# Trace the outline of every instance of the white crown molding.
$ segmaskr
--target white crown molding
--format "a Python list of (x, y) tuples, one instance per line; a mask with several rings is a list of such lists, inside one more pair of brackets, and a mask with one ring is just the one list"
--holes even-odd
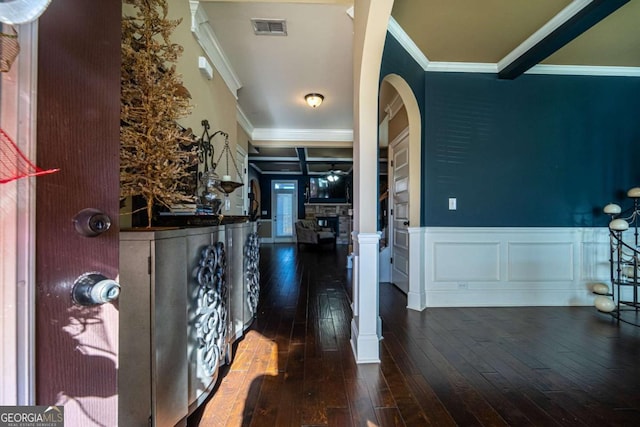
[(302, 175), (302, 172), (300, 171), (262, 171), (261, 174), (264, 175)]
[(253, 146), (258, 148), (262, 147), (277, 148), (290, 148), (294, 145), (299, 148), (316, 148), (320, 147), (325, 148), (329, 147), (334, 148), (353, 148), (353, 141), (294, 141), (295, 144), (292, 144), (292, 141), (272, 140), (263, 140), (261, 141), (255, 140), (251, 142)]
[(632, 77), (640, 77), (640, 67), (605, 66), (587, 66), (538, 64), (530, 69), (524, 74), (536, 74), (559, 75), (573, 75), (596, 76)]
[[(338, 158), (331, 157), (331, 159), (330, 163), (350, 162), (354, 161), (352, 157)], [(327, 157), (307, 157), (306, 160), (308, 162), (322, 162), (329, 163), (327, 160)]]
[(422, 68), (426, 70), (430, 62), (423, 53), (406, 33), (392, 16), (389, 17), (388, 30), (393, 37), (398, 41), (411, 56)]
[(428, 65), (425, 71), (430, 72), (454, 72), (477, 73), (497, 73), (498, 69), (497, 64), (487, 63), (456, 62), (437, 62), (431, 61)]
[[(538, 64), (525, 72), (525, 74), (552, 75), (573, 75), (596, 76), (633, 77), (640, 77), (640, 67), (604, 66), (559, 65), (545, 64)], [(494, 74), (498, 72), (498, 64), (482, 63), (444, 62), (430, 62), (428, 68), (424, 71), (431, 72), (454, 72), (477, 73), (485, 73)]]
[(253, 140), (268, 141), (319, 141), (342, 142), (353, 142), (353, 130), (329, 129), (293, 129), (257, 128), (253, 130), (252, 137)]
[(247, 134), (247, 135), (251, 136), (253, 134), (254, 128), (253, 126), (244, 112), (238, 104), (236, 102), (236, 119), (238, 123)]
[(402, 108), (404, 104), (401, 97), (400, 97), (399, 93), (396, 93), (396, 94), (390, 103), (386, 106), (384, 110), (387, 114), (389, 118), (389, 120), (393, 119), (398, 112)]
[[(575, 0), (566, 7), (520, 45), (497, 63), (438, 62), (428, 60), (413, 41), (404, 31), (392, 16), (389, 20), (388, 30), (407, 52), (425, 71), (432, 72), (497, 73), (503, 69), (568, 20), (594, 0)], [(632, 77), (640, 77), (640, 67), (600, 66), (554, 65), (538, 64), (525, 73), (530, 74), (571, 75), (578, 75)]]
[(298, 162), (300, 159), (296, 156), (297, 157), (271, 156), (273, 157), (265, 156), (263, 157), (261, 156), (253, 158), (253, 161), (258, 162)]
[(538, 44), (546, 37), (565, 23), (592, 2), (594, 0), (574, 0), (522, 43), (498, 62), (498, 71), (502, 71), (512, 63)]
[(194, 36), (205, 53), (211, 61), (229, 89), (236, 99), (238, 90), (242, 85), (226, 56), (209, 22), (209, 18), (204, 10), (200, 5), (199, 1), (190, 0), (191, 18), (191, 30)]
[(350, 6), (346, 11), (346, 13), (353, 21), (354, 17), (354, 6)]

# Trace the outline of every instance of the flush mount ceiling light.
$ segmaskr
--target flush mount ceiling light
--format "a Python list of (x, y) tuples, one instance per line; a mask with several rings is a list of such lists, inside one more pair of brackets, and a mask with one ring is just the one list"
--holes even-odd
[(304, 97), (308, 105), (313, 108), (320, 106), (324, 99), (324, 96), (321, 94), (315, 93), (312, 93), (308, 94)]

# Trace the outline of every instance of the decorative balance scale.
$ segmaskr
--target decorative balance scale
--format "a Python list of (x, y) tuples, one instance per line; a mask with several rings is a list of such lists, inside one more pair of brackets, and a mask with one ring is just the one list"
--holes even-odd
[[(229, 173), (229, 157), (231, 157), (232, 162), (238, 177), (242, 176), (237, 166), (229, 147), (228, 134), (221, 130), (217, 131), (211, 135), (209, 133), (210, 126), (207, 120), (203, 120), (201, 123), (204, 128), (203, 134), (199, 141), (198, 154), (199, 161), (204, 165), (203, 171), (199, 179), (200, 185), (197, 190), (197, 200), (201, 212), (215, 214), (219, 214), (223, 203), (220, 195), (224, 195), (224, 211), (228, 211), (232, 208), (228, 195), (245, 184), (241, 182), (233, 182)], [(214, 149), (212, 142), (214, 137), (219, 134), (224, 135), (225, 141), (222, 151), (215, 162), (213, 162)], [(220, 180), (216, 170), (223, 155), (225, 155), (226, 167), (225, 173)]]

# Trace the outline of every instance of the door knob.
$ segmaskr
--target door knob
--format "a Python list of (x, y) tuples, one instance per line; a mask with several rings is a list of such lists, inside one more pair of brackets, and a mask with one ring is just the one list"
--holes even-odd
[(103, 304), (114, 301), (118, 298), (120, 291), (120, 285), (114, 280), (110, 279), (99, 273), (94, 272), (92, 273), (86, 273), (78, 277), (75, 281), (72, 290), (72, 298), (75, 304), (86, 306), (90, 306)]
[(409, 221), (405, 221), (404, 220), (403, 225), (408, 226), (409, 226), (410, 222)]

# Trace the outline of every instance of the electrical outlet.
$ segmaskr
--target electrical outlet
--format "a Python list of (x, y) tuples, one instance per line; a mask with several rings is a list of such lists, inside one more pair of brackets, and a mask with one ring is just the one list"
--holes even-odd
[(449, 205), (449, 210), (456, 210), (457, 208), (457, 199), (455, 198), (450, 198), (448, 199)]

